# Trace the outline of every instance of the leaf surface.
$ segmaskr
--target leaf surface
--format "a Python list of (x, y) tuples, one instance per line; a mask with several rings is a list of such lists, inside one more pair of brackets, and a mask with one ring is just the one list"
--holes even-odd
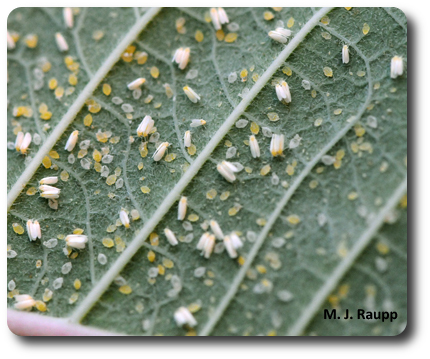
[[(8, 141), (14, 141), (17, 126), (41, 137), (41, 147), (32, 144), (26, 158), (8, 149), (8, 202), (15, 184), (25, 180), (25, 187), (8, 212), (8, 245), (18, 256), (8, 259), (8, 281), (14, 280), (20, 293), (28, 293), (41, 300), (46, 288), (54, 292), (44, 314), (119, 333), (138, 335), (259, 335), (290, 335), (307, 334), (330, 335), (394, 335), (402, 331), (406, 322), (406, 212), (405, 208), (407, 133), (406, 110), (406, 75), (390, 79), (390, 60), (396, 54), (406, 59), (406, 18), (396, 9), (363, 8), (337, 9), (284, 8), (270, 21), (264, 20), (262, 8), (226, 9), (231, 21), (239, 25), (235, 42), (219, 41), (212, 25), (204, 20), (207, 9), (85, 9), (75, 16), (75, 30), (65, 30), (59, 9), (17, 9), (8, 18), (8, 29), (21, 32), (16, 49), (8, 52)], [(203, 258), (195, 247), (211, 219), (217, 220), (225, 234), (236, 230), (245, 244), (236, 260), (229, 258), (220, 241), (210, 259)], [(74, 92), (58, 101), (47, 83), (53, 76), (67, 89), (70, 72), (53, 42), (53, 23), (65, 33), (70, 46), (69, 53), (80, 66)], [(397, 310), (399, 318), (393, 322), (322, 321), (322, 308), (356, 311), (361, 305), (370, 310)], [(52, 210), (44, 198), (26, 194), (42, 177), (59, 175), (61, 192), (58, 210)], [(114, 52), (122, 53), (134, 31), (140, 35), (132, 45), (149, 56), (145, 64), (120, 60), (108, 68)], [(64, 236), (79, 228), (89, 237), (88, 247), (69, 258), (63, 253)], [(199, 325), (189, 332), (176, 326), (172, 315), (179, 306), (191, 306)], [(149, 140), (142, 152), (142, 140), (135, 135), (137, 126), (145, 115), (152, 115), (160, 138)], [(32, 242), (12, 229), (15, 222), (24, 227), (28, 218), (38, 219), (42, 227), (42, 240)], [(227, 158), (244, 166), (234, 183), (226, 182), (216, 170), (216, 164)], [(266, 35), (280, 19), (294, 32), (287, 46), (274, 42)], [(60, 132), (48, 169), (36, 162), (54, 131)], [(191, 47), (191, 61), (183, 72), (171, 62), (172, 53), (179, 47)], [(281, 78), (289, 83), (293, 101), (287, 106), (278, 101), (273, 83)], [(285, 134), (284, 156), (273, 158), (269, 151), (270, 133)], [(138, 211), (140, 217), (126, 229), (118, 219), (121, 208)], [(47, 59), (53, 67), (43, 76), (43, 88), (34, 90), (36, 70)], [(177, 221), (177, 201), (182, 194), (189, 199), (186, 221)], [(150, 157), (162, 140), (170, 143), (165, 159), (155, 163)], [(79, 130), (79, 141), (71, 155), (63, 148), (73, 130)], [(247, 141), (254, 132), (263, 155), (253, 159)], [(127, 84), (138, 77), (147, 78), (140, 95), (127, 89)], [(31, 106), (34, 115), (29, 118), (12, 116), (14, 106)], [(22, 39), (31, 31), (40, 37), (36, 49), (27, 49)], [(190, 102), (181, 89), (188, 84), (202, 97), (197, 104)], [(43, 101), (54, 114), (49, 121), (40, 120), (38, 107)], [(191, 129), (196, 152), (188, 151), (183, 142), (184, 131)], [(180, 241), (179, 246), (168, 245), (163, 229), (170, 228)], [(21, 174), (27, 164), (37, 163), (37, 172), (27, 181)], [(101, 105), (88, 127), (83, 123), (93, 103)], [(350, 62), (342, 65), (341, 48), (346, 43), (350, 49)], [(208, 123), (204, 127), (190, 128), (190, 120), (202, 118)], [(50, 249), (41, 244), (51, 238), (58, 238), (58, 246)], [(179, 18), (185, 19), (185, 34), (178, 33), (176, 25)], [(100, 164), (92, 157), (95, 150), (107, 155)], [(301, 145), (290, 150), (289, 143), (298, 134)], [(62, 288), (54, 289), (54, 279), (64, 277)], [(64, 275), (61, 267), (70, 261), (72, 270)], [(335, 165), (325, 165), (327, 155), (336, 158)], [(113, 91), (106, 96), (101, 85), (109, 84)], [(92, 39), (96, 31), (104, 31), (101, 41)], [(203, 42), (195, 41), (196, 30), (204, 34)], [(91, 140), (87, 150), (80, 148), (83, 140)], [(166, 96), (165, 83), (172, 89), (173, 97)], [(233, 71), (238, 75), (234, 83), (227, 80)], [(82, 101), (92, 82), (95, 90)], [(70, 109), (81, 102), (74, 118)], [(326, 66), (334, 73), (329, 77), (323, 72)], [(364, 35), (363, 24), (367, 23), (371, 30)], [(75, 278), (83, 284), (75, 290)], [(52, 129), (42, 130), (47, 122)]]

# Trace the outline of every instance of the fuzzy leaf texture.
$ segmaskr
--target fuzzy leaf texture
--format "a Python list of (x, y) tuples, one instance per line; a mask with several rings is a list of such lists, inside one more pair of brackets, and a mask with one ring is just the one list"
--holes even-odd
[[(17, 254), (8, 260), (8, 282), (14, 281), (16, 288), (8, 290), (8, 307), (14, 307), (13, 294), (29, 294), (39, 301), (46, 300), (46, 311), (31, 311), (73, 323), (128, 335), (397, 335), (406, 328), (407, 152), (407, 20), (401, 10), (390, 8), (281, 8), (225, 8), (231, 23), (223, 25), (223, 33), (216, 33), (208, 18), (208, 9), (176, 9), (88, 8), (74, 9), (74, 27), (66, 28), (60, 8), (18, 8), (8, 16), (8, 32), (19, 35), (15, 49), (8, 51), (8, 249)], [(244, 244), (238, 251), (238, 258), (231, 259), (218, 239), (213, 255), (206, 260), (195, 247), (211, 219), (216, 219), (225, 235), (236, 230)], [(323, 320), (323, 308), (355, 312), (359, 308), (374, 311), (398, 311), (396, 321)], [(39, 179), (58, 175), (61, 192), (56, 210), (37, 191)], [(89, 239), (85, 249), (64, 253), (65, 236), (80, 228)], [(156, 130), (144, 148), (135, 131), (145, 114), (154, 118)], [(215, 165), (225, 159), (242, 164), (232, 184), (219, 175)], [(180, 306), (189, 307), (198, 323), (194, 328), (177, 327), (173, 315)], [(12, 145), (19, 130), (34, 135), (26, 156), (18, 153)], [(170, 60), (178, 47), (191, 47), (190, 61), (184, 71)], [(269, 150), (271, 133), (285, 135), (284, 155), (273, 158)], [(278, 101), (274, 87), (278, 80), (287, 81), (293, 99), (288, 105)], [(267, 33), (281, 24), (293, 32), (286, 45), (272, 40)], [(27, 219), (39, 220), (43, 238), (29, 242), (25, 229)], [(405, 67), (402, 77), (390, 78), (390, 61), (395, 55), (403, 57)], [(159, 143), (170, 142), (164, 158), (157, 163), (151, 158)], [(248, 142), (253, 133), (260, 144), (261, 158), (252, 158)], [(62, 32), (70, 48), (62, 54), (55, 45), (55, 32)], [(177, 220), (179, 197), (189, 198), (185, 221)], [(71, 133), (79, 130), (77, 145), (71, 153), (63, 149)], [(192, 104), (181, 88), (188, 85), (201, 96), (201, 101)], [(140, 93), (128, 90), (127, 84), (139, 77), (146, 78)], [(125, 228), (118, 219), (121, 208), (129, 212), (130, 228)], [(172, 247), (163, 233), (169, 227), (180, 242)], [(184, 132), (191, 129), (193, 148), (184, 147)], [(350, 63), (342, 64), (342, 46), (349, 45)], [(29, 48), (27, 34), (38, 35), (37, 47)], [(207, 125), (190, 128), (191, 119), (204, 119)], [(59, 243), (52, 249), (42, 244), (55, 237)], [(289, 146), (296, 134), (301, 138), (298, 146)], [(64, 278), (61, 288), (55, 289), (56, 278)], [(49, 121), (40, 117), (47, 111), (53, 113)], [(139, 59), (138, 53), (147, 52), (147, 60)], [(132, 221), (131, 212), (140, 214)], [(166, 94), (167, 83), (173, 95)], [(102, 160), (93, 152), (100, 151)]]

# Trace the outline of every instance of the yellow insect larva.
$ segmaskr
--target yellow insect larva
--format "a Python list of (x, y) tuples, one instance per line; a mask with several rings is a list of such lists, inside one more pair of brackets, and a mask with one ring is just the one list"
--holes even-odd
[(394, 56), (391, 61), (391, 78), (397, 78), (397, 77), (402, 75), (403, 73), (403, 61), (402, 57), (396, 56)]
[(284, 44), (288, 41), (288, 37), (290, 36), (292, 32), (291, 30), (280, 27), (279, 27), (274, 30), (273, 30), (268, 33), (269, 37), (276, 41)]
[(224, 237), (224, 235), (217, 221), (213, 220), (211, 220), (210, 223), (211, 230), (212, 230), (217, 239), (218, 239), (222, 240)]
[(183, 47), (180, 48), (176, 50), (172, 60), (172, 62), (176, 62), (179, 66), (180, 69), (183, 70), (185, 69), (189, 61), (190, 53), (190, 49), (189, 47), (185, 48), (181, 48)]
[(154, 160), (155, 161), (160, 161), (163, 157), (166, 151), (170, 144), (171, 143), (166, 142), (162, 142), (154, 153), (152, 157)]
[(63, 15), (64, 21), (67, 27), (69, 28), (73, 28), (74, 22), (73, 13), (72, 8), (68, 7), (65, 7), (63, 10)]
[(205, 232), (201, 237), (197, 245), (197, 249), (202, 251), (202, 256), (203, 254), (205, 258), (210, 258), (211, 255), (215, 245), (215, 236), (207, 232)]
[(184, 146), (188, 148), (189, 147), (191, 146), (191, 133), (189, 130), (185, 132), (184, 139)]
[(9, 32), (7, 30), (7, 48), (8, 50), (12, 50), (14, 49), (16, 45), (15, 42)]
[(20, 131), (20, 132), (17, 133), (17, 135), (15, 143), (15, 147), (16, 151), (20, 152), (22, 142), (23, 142), (24, 137), (24, 133)]
[(169, 228), (165, 228), (164, 231), (164, 233), (168, 241), (172, 246), (176, 246), (178, 243), (178, 242), (175, 235)]
[(55, 187), (47, 185), (42, 185), (38, 187), (41, 192), (41, 197), (46, 198), (55, 199), (59, 198), (59, 197), (61, 190)]
[(185, 307), (180, 307), (175, 311), (174, 315), (174, 319), (176, 323), (179, 327), (186, 325), (190, 327), (193, 327), (197, 325), (197, 322), (194, 317), (189, 310)]
[[(17, 145), (19, 145), (19, 150), (22, 154), (26, 154), (27, 152), (27, 150), (32, 140), (32, 137), (30, 133), (26, 133), (20, 142), (19, 144), (19, 141), (15, 145), (17, 149)], [(21, 137), (18, 132), (17, 141), (18, 140), (20, 140), (18, 137)]]
[(260, 150), (258, 142), (254, 135), (253, 135), (249, 137), (249, 145), (253, 158), (261, 157), (260, 156)]
[(85, 247), (85, 245), (88, 241), (88, 237), (85, 235), (79, 234), (81, 235), (71, 234), (67, 236), (66, 237), (65, 239), (67, 246), (74, 248), (80, 249), (84, 249)]
[(279, 156), (282, 155), (284, 146), (284, 135), (274, 134), (273, 133), (270, 147), (270, 151), (273, 157)]
[(347, 64), (348, 62), (349, 64), (349, 49), (347, 45), (344, 45), (342, 49), (342, 59), (343, 63)]
[(217, 165), (217, 169), (220, 174), (229, 182), (233, 182), (236, 180), (236, 176), (234, 174), (235, 172), (239, 172), (239, 170), (236, 166), (231, 163), (227, 161), (222, 161), (221, 163)]
[(146, 115), (138, 127), (137, 131), (137, 135), (140, 137), (147, 137), (153, 128), (155, 122), (153, 121), (151, 116), (147, 115)]
[(190, 87), (188, 86), (184, 86), (183, 89), (184, 92), (187, 96), (191, 102), (196, 103), (200, 100), (200, 96)]
[(233, 232), (233, 233), (224, 237), (224, 245), (228, 253), (231, 258), (236, 258), (237, 256), (237, 251), (235, 251), (243, 246), (243, 244), (241, 240), (237, 234)]
[(290, 103), (291, 101), (291, 94), (289, 88), (289, 87), (286, 81), (282, 81), (281, 83), (276, 85), (275, 90), (276, 88), (276, 93), (279, 101), (283, 101), (286, 103)]
[(128, 228), (130, 227), (130, 223), (129, 218), (127, 212), (123, 209), (121, 209), (120, 213), (120, 217), (121, 223), (126, 227), (124, 228)]
[(146, 81), (146, 79), (144, 78), (138, 78), (136, 79), (127, 85), (128, 89), (131, 90), (135, 90), (141, 87)]
[(14, 298), (16, 301), (14, 305), (14, 308), (20, 310), (29, 310), (36, 305), (36, 302), (30, 295), (24, 294), (20, 295), (15, 295)]
[(70, 152), (73, 150), (76, 144), (78, 139), (79, 132), (80, 131), (76, 130), (74, 131), (73, 131), (69, 137), (69, 138), (66, 144), (65, 149), (66, 150)]
[(26, 227), (30, 242), (31, 241), (36, 241), (38, 237), (40, 240), (41, 236), (41, 230), (39, 222), (36, 220), (28, 220), (26, 224)]
[(182, 196), (179, 202), (178, 207), (178, 220), (179, 220), (183, 221), (186, 215), (187, 209), (187, 197), (183, 196)]
[(69, 46), (68, 46), (67, 42), (64, 37), (61, 33), (57, 32), (55, 35), (55, 38), (57, 46), (60, 52), (65, 52), (69, 50)]
[(206, 124), (206, 121), (202, 119), (195, 119), (191, 120), (190, 128), (191, 127), (198, 127), (202, 126)]

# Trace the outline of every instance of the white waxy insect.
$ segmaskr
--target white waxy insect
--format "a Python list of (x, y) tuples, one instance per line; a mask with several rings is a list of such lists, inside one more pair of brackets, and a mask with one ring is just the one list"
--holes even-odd
[(7, 49), (10, 50), (14, 49), (16, 45), (15, 42), (9, 32), (7, 30)]
[(183, 89), (184, 92), (187, 96), (191, 102), (196, 103), (200, 100), (200, 96), (190, 87), (188, 86), (184, 86)]
[(67, 27), (69, 28), (73, 28), (74, 22), (73, 13), (72, 8), (68, 7), (65, 7), (63, 10), (63, 15), (64, 21)]
[(222, 25), (223, 24), (229, 23), (229, 19), (225, 11), (222, 7), (218, 7), (218, 15), (219, 21)]
[(41, 197), (46, 198), (56, 199), (59, 198), (59, 197), (61, 190), (55, 187), (47, 185), (42, 185), (38, 187), (41, 192)]
[(283, 101), (286, 103), (290, 103), (291, 101), (291, 94), (287, 82), (283, 81), (281, 83), (276, 85), (275, 90), (276, 88), (276, 93), (279, 101)]
[(217, 238), (221, 240), (224, 238), (224, 235), (217, 221), (211, 219), (210, 224), (211, 229), (216, 237)]
[(47, 185), (54, 184), (58, 182), (58, 177), (56, 176), (51, 176), (53, 177), (48, 177), (42, 178), (39, 182), (40, 185)]
[(153, 121), (151, 116), (147, 115), (146, 115), (138, 127), (137, 131), (137, 135), (140, 137), (147, 137), (153, 128), (155, 122)]
[(36, 241), (38, 237), (40, 240), (41, 236), (41, 230), (39, 222), (36, 220), (28, 220), (26, 224), (27, 231), (28, 235), (30, 241)]
[(189, 130), (185, 132), (184, 137), (184, 146), (186, 147), (190, 147), (191, 145), (191, 133)]
[(26, 133), (24, 136), (23, 132), (18, 132), (17, 137), (15, 143), (15, 149), (23, 154), (27, 154), (27, 150), (31, 142), (32, 138), (31, 134), (30, 133)]
[(342, 62), (346, 64), (349, 63), (349, 49), (347, 45), (344, 45), (342, 49)]
[(284, 147), (284, 135), (273, 134), (270, 146), (270, 151), (273, 157), (279, 156), (282, 155)]
[(182, 196), (179, 202), (178, 207), (178, 220), (179, 220), (183, 221), (186, 215), (187, 209), (187, 197), (183, 196)]
[(138, 78), (136, 79), (127, 85), (128, 89), (131, 90), (135, 90), (141, 87), (146, 81), (146, 79), (144, 78)]
[(15, 143), (15, 147), (16, 151), (18, 151), (19, 152), (21, 148), (21, 145), (23, 141), (24, 137), (24, 133), (20, 131), (21, 132), (18, 132)]
[(201, 237), (197, 245), (197, 249), (201, 250), (203, 252), (200, 254), (204, 255), (205, 258), (209, 258), (211, 255), (213, 251), (215, 244), (215, 236), (210, 234), (206, 231)]
[(154, 153), (152, 157), (154, 160), (155, 161), (160, 161), (163, 157), (166, 151), (170, 144), (171, 143), (166, 142), (162, 142)]
[(178, 244), (178, 240), (177, 240), (175, 235), (169, 228), (165, 228), (164, 231), (166, 237), (168, 241), (172, 246), (176, 246)]
[(236, 176), (234, 174), (235, 172), (239, 172), (239, 170), (236, 166), (231, 163), (227, 161), (222, 161), (221, 163), (217, 165), (217, 169), (220, 174), (229, 182), (233, 182), (236, 180)]
[(210, 16), (215, 30), (219, 30), (221, 29), (221, 25), (217, 9), (215, 8), (211, 8), (210, 12)]
[(74, 130), (69, 137), (65, 147), (65, 151), (66, 150), (70, 152), (73, 150), (76, 144), (78, 139), (79, 132), (78, 130)]
[(60, 52), (65, 52), (69, 50), (69, 46), (68, 46), (67, 42), (64, 37), (61, 33), (57, 32), (55, 35), (55, 38), (57, 46)]
[(193, 327), (197, 325), (197, 322), (194, 317), (189, 310), (185, 307), (180, 307), (175, 311), (174, 315), (174, 319), (179, 327), (181, 327), (184, 325), (188, 325), (189, 327)]
[(189, 61), (190, 55), (190, 49), (189, 47), (185, 48), (181, 48), (183, 47), (180, 48), (176, 50), (172, 60), (172, 62), (176, 62), (179, 66), (178, 65), (179, 69), (184, 70), (186, 67)]
[(402, 75), (403, 73), (403, 61), (402, 57), (396, 56), (394, 56), (391, 60), (391, 78), (397, 78), (397, 77)]
[(274, 30), (273, 30), (268, 33), (269, 37), (276, 41), (284, 44), (285, 43), (288, 41), (288, 37), (292, 34), (291, 30), (280, 27), (279, 27)]
[(68, 246), (74, 248), (80, 249), (84, 249), (85, 247), (85, 245), (88, 241), (88, 237), (85, 235), (76, 235), (73, 234), (66, 236), (65, 240), (67, 245)]
[(20, 294), (22, 295), (15, 295), (14, 298), (16, 301), (14, 305), (14, 308), (20, 310), (28, 310), (35, 306), (36, 302), (30, 295), (24, 294)]
[(229, 237), (228, 235), (224, 237), (224, 245), (228, 253), (231, 258), (236, 258), (237, 256), (237, 252), (233, 245), (230, 235)]
[(253, 135), (249, 137), (249, 144), (251, 152), (251, 153), (254, 159), (255, 158), (260, 157), (260, 150), (258, 142), (254, 135)]
[(190, 128), (191, 127), (198, 127), (202, 126), (206, 124), (206, 121), (202, 119), (195, 119), (191, 120)]
[(120, 214), (120, 219), (122, 224), (127, 228), (131, 227), (130, 226), (130, 223), (129, 218), (127, 212), (123, 209), (121, 209)]

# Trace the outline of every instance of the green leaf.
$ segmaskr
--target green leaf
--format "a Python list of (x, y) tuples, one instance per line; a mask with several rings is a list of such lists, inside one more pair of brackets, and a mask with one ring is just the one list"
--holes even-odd
[[(225, 33), (237, 31), (238, 37), (232, 44), (218, 39), (211, 23), (205, 21), (209, 9), (82, 9), (75, 16), (75, 28), (66, 30), (60, 9), (19, 8), (8, 17), (8, 32), (16, 31), (21, 36), (14, 50), (8, 50), (8, 141), (13, 142), (17, 128), (40, 135), (41, 145), (31, 144), (27, 157), (8, 149), (8, 246), (17, 256), (8, 260), (8, 281), (15, 281), (15, 290), (41, 301), (46, 289), (54, 291), (44, 314), (118, 333), (137, 335), (300, 335), (397, 335), (406, 326), (406, 172), (407, 135), (406, 106), (407, 73), (392, 80), (389, 66), (394, 55), (407, 59), (406, 18), (398, 9), (362, 8), (344, 9), (284, 8), (280, 11), (257, 8), (226, 8), (231, 24), (222, 26)], [(213, 218), (226, 234), (236, 230), (244, 244), (237, 259), (230, 258), (219, 240), (210, 259), (203, 258), (195, 246)], [(397, 311), (396, 321), (322, 320), (323, 309), (334, 309), (343, 314), (345, 310)], [(58, 176), (61, 193), (56, 211), (37, 193), (30, 196), (28, 190), (46, 176)], [(68, 54), (79, 67), (74, 92), (58, 100), (48, 84), (52, 77), (68, 91), (70, 70), (64, 62)], [(159, 138), (147, 141), (147, 156), (135, 131), (145, 114), (153, 117)], [(64, 237), (80, 227), (89, 238), (86, 248), (66, 256)], [(177, 327), (172, 314), (181, 306), (190, 306), (198, 323), (194, 330)], [(217, 172), (216, 164), (227, 158), (244, 166), (233, 183), (228, 182)], [(15, 233), (14, 223), (24, 226), (28, 219), (39, 219), (43, 239), (29, 242), (25, 233)], [(267, 34), (280, 20), (291, 26), (292, 35), (286, 46), (271, 40)], [(178, 47), (191, 47), (190, 64), (182, 71), (170, 59)], [(293, 100), (288, 106), (277, 100), (274, 84), (281, 79), (288, 83)], [(148, 53), (145, 64), (118, 59), (132, 41), (136, 51)], [(285, 135), (284, 156), (272, 157), (269, 150), (271, 133)], [(154, 162), (151, 156), (162, 140), (170, 143), (167, 153), (174, 160)], [(62, 55), (55, 46), (54, 32), (62, 32), (69, 44), (69, 51)], [(121, 208), (140, 216), (126, 229), (118, 219)], [(254, 132), (259, 144), (262, 157), (253, 159), (247, 142)], [(181, 195), (188, 198), (187, 218), (179, 222), (177, 205)], [(127, 84), (139, 77), (146, 78), (140, 96), (127, 89)], [(79, 140), (71, 155), (64, 147), (72, 131), (79, 130)], [(189, 152), (183, 145), (183, 135), (189, 129), (197, 152)], [(14, 107), (28, 106), (34, 111), (31, 117), (14, 117)], [(39, 42), (35, 49), (26, 48), (24, 38), (29, 33), (38, 34)], [(181, 90), (188, 84), (202, 99), (193, 104)], [(46, 103), (53, 115), (49, 121), (40, 119), (39, 104)], [(169, 245), (163, 229), (170, 228), (179, 240), (178, 246)], [(100, 111), (92, 114), (92, 125), (84, 125), (92, 103), (100, 105)], [(344, 44), (349, 46), (350, 62), (343, 65), (341, 51)], [(207, 125), (190, 129), (191, 119), (205, 119)], [(93, 157), (94, 149), (106, 155), (99, 165)], [(51, 162), (49, 169), (40, 164), (52, 149)], [(53, 237), (59, 241), (52, 249), (42, 244)], [(263, 11), (272, 11), (274, 20), (264, 21)], [(52, 65), (48, 72), (37, 70), (48, 60)], [(54, 280), (63, 277), (63, 287), (54, 290)], [(298, 147), (289, 145), (297, 134), (301, 139)], [(203, 42), (195, 41), (196, 30), (204, 34)], [(111, 85), (112, 93), (105, 95), (102, 84)], [(72, 271), (62, 274), (62, 267), (70, 262)], [(184, 30), (176, 27), (180, 18), (185, 19)], [(173, 90), (173, 97), (166, 96), (166, 83)], [(97, 31), (105, 33), (100, 40), (93, 39)], [(113, 240), (113, 247), (105, 247), (106, 238)], [(238, 77), (233, 83), (228, 80), (233, 71)], [(324, 67), (332, 69), (332, 77), (325, 75)], [(151, 75), (154, 66), (159, 70), (158, 78)], [(369, 24), (369, 33), (363, 34), (363, 24)], [(81, 283), (79, 290), (73, 285), (77, 278)]]

